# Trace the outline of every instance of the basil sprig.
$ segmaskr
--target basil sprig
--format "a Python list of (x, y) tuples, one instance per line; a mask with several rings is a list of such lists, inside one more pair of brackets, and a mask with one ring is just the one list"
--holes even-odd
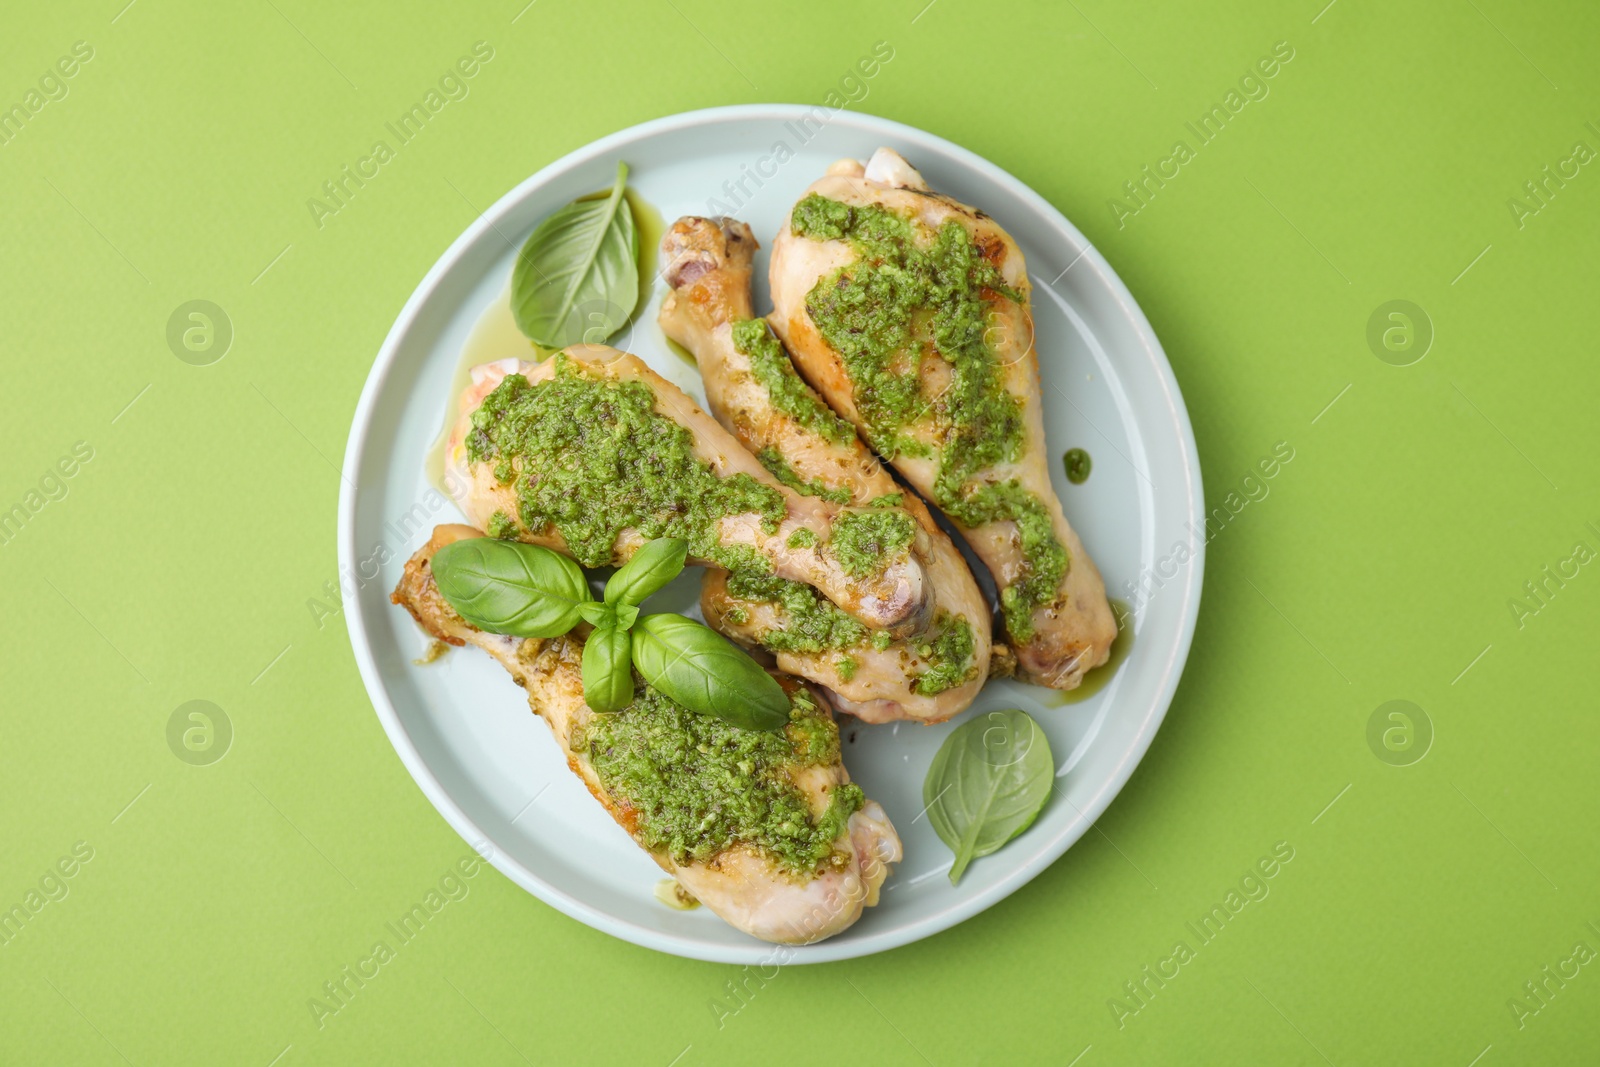
[(524, 637), (558, 637), (583, 620), (594, 626), (584, 646), (581, 669), (586, 704), (599, 713), (621, 711), (633, 702), (635, 668), (648, 684), (692, 712), (713, 715), (745, 729), (778, 730), (787, 722), (790, 703), (781, 686), (743, 651), (700, 623), (674, 614), (640, 615), (639, 604), (669, 583), (685, 567), (688, 545), (682, 539), (660, 538), (643, 545), (606, 583), (603, 601), (595, 601), (581, 569), (567, 557), (538, 545), (476, 537), (446, 545), (433, 556), (431, 568), (440, 592), (466, 621), (486, 632)]
[(1048, 741), (1037, 723), (1022, 710), (1010, 709), (986, 712), (961, 725), (949, 735), (933, 759), (922, 790), (931, 825), (956, 855), (949, 876), (956, 885), (972, 859), (993, 853), (1030, 826), (1042, 808), (1053, 785), (1054, 767)]
[(639, 295), (639, 237), (629, 204), (624, 196), (627, 168), (619, 161), (615, 184), (604, 198), (584, 198), (568, 204), (551, 214), (535, 228), (520, 252), (512, 274), (511, 305), (519, 330), (539, 344), (554, 349), (577, 343), (603, 343), (625, 324), (637, 306)]

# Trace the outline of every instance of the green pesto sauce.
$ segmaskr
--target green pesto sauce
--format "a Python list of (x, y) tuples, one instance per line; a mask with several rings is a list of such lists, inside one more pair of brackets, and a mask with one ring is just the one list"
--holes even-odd
[[(770, 576), (735, 572), (727, 577), (727, 594), (737, 600), (777, 604), (785, 614), (785, 627), (760, 634), (758, 641), (770, 651), (816, 654), (828, 651), (845, 651), (866, 645), (881, 653), (889, 649), (894, 641), (886, 630), (871, 630), (824, 598), (811, 586)], [(929, 665), (917, 675), (912, 688), (921, 695), (932, 696), (967, 682), (975, 670), (973, 632), (966, 618), (941, 612), (923, 643), (915, 651)], [(859, 660), (847, 654), (835, 661), (834, 667), (845, 682), (851, 681), (859, 668)], [(745, 625), (750, 613), (736, 606), (724, 615), (732, 625)]]
[(497, 539), (506, 539), (514, 536), (516, 529), (515, 519), (502, 510), (495, 510), (488, 523), (486, 531), (489, 537)]
[(587, 747), (602, 786), (637, 811), (637, 835), (646, 848), (665, 853), (678, 863), (707, 861), (740, 844), (755, 847), (793, 875), (812, 875), (829, 860), (851, 814), (865, 803), (860, 787), (850, 783), (833, 789), (825, 812), (813, 822), (807, 800), (790, 779), (792, 769), (833, 763), (839, 756), (838, 731), (832, 719), (803, 688), (791, 694), (790, 722), (782, 733), (739, 729), (717, 718), (688, 711), (652, 689), (643, 687), (637, 701), (620, 713), (592, 717), (585, 737), (574, 738), (574, 748)]
[(842, 512), (833, 522), (829, 550), (848, 575), (859, 578), (878, 573), (886, 563), (902, 555), (915, 540), (916, 522), (902, 510), (882, 509), (871, 511)]
[(654, 411), (655, 394), (645, 382), (591, 379), (569, 358), (558, 353), (553, 377), (534, 385), (521, 375), (508, 375), (475, 411), (467, 441), (468, 458), (475, 463), (493, 461), (495, 478), (515, 486), (521, 523), (531, 532), (554, 527), (579, 562), (593, 568), (611, 563), (615, 541), (625, 529), (634, 528), (646, 539), (668, 536), (688, 540), (691, 555), (731, 568), (769, 570), (768, 561), (749, 546), (722, 546), (716, 528), (724, 516), (755, 513), (771, 533), (787, 511), (781, 493), (742, 473), (724, 478), (694, 454), (690, 431)]
[(931, 665), (919, 675), (914, 685), (916, 693), (931, 696), (955, 687), (969, 680), (976, 668), (972, 661), (974, 646), (972, 628), (965, 617), (939, 613), (932, 634), (917, 649), (918, 654)]
[(1083, 484), (1089, 476), (1092, 468), (1092, 461), (1089, 453), (1081, 448), (1068, 449), (1063, 458), (1066, 475), (1071, 484)]
[(823, 597), (813, 586), (767, 575), (745, 572), (733, 572), (728, 576), (726, 588), (729, 596), (737, 600), (778, 604), (786, 616), (785, 628), (764, 633), (758, 640), (770, 651), (810, 654), (855, 647), (868, 637), (868, 627)]
[(788, 355), (764, 319), (748, 319), (732, 325), (732, 338), (736, 349), (749, 358), (754, 377), (766, 390), (774, 408), (792, 418), (802, 427), (836, 444), (843, 444), (855, 439), (854, 427), (821, 402), (796, 372)]
[(947, 513), (964, 525), (979, 526), (1008, 519), (1016, 525), (1025, 563), (1018, 579), (1001, 591), (1001, 604), (1009, 632), (1019, 641), (1027, 641), (1035, 631), (1031, 613), (1037, 606), (1053, 602), (1070, 562), (1065, 548), (1056, 537), (1050, 513), (1036, 495), (1024, 489), (1015, 480), (985, 484), (970, 492), (958, 505), (947, 508)]
[(801, 494), (812, 496), (837, 504), (847, 504), (853, 497), (852, 489), (844, 486), (830, 487), (820, 479), (802, 480), (776, 448), (766, 447), (756, 452), (756, 458), (781, 484)]
[[(848, 371), (868, 441), (886, 458), (913, 451), (919, 444), (902, 431), (929, 416), (940, 442), (940, 465), (931, 496), (954, 520), (969, 527), (1009, 519), (1017, 524), (1024, 557), (1024, 577), (1005, 591), (1003, 605), (1012, 636), (1024, 641), (1033, 635), (1032, 610), (1053, 601), (1069, 561), (1054, 533), (1043, 503), (1014, 480), (990, 484), (980, 480), (986, 469), (1018, 459), (1025, 439), (1021, 403), (1004, 388), (1000, 365), (986, 335), (992, 301), (1025, 299), (1009, 287), (958, 220), (949, 219), (926, 241), (917, 239), (922, 229), (911, 219), (876, 205), (849, 205), (811, 193), (794, 208), (790, 227), (797, 235), (850, 242), (859, 258), (820, 279), (807, 296), (807, 311)], [(927, 352), (949, 364), (951, 384), (938, 398), (923, 398), (919, 370)]]
[[(1021, 405), (1003, 389), (999, 365), (985, 339), (990, 299), (1023, 300), (1022, 295), (1006, 286), (998, 270), (986, 260), (959, 221), (947, 219), (926, 247), (916, 239), (913, 220), (875, 205), (852, 206), (811, 194), (795, 207), (790, 226), (799, 235), (850, 241), (860, 258), (819, 280), (807, 298), (807, 309), (824, 336), (844, 360), (872, 444), (889, 459), (905, 449), (899, 431), (938, 408), (952, 440), (998, 458), (1013, 458), (1022, 443)], [(951, 390), (930, 404), (921, 394), (918, 370), (924, 349), (930, 347), (953, 368)]]
[(791, 534), (786, 543), (789, 548), (798, 549), (813, 547), (817, 544), (817, 538), (814, 532), (808, 528), (801, 527)]

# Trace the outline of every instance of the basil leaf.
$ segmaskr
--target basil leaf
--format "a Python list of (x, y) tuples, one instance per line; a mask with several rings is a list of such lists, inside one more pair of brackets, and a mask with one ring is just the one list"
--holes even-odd
[(956, 855), (949, 879), (956, 884), (972, 859), (991, 854), (1027, 828), (1040, 812), (1053, 786), (1054, 766), (1048, 742), (1040, 726), (1022, 710), (1011, 709), (987, 712), (961, 725), (948, 736), (934, 758), (924, 783), (923, 796), (932, 827)]
[(664, 537), (652, 540), (643, 546), (619, 569), (612, 576), (605, 586), (604, 599), (607, 604), (638, 605), (666, 585), (684, 569), (689, 545), (684, 539)]
[(633, 702), (634, 684), (630, 658), (630, 636), (627, 630), (616, 626), (597, 626), (586, 641), (582, 657), (581, 668), (585, 701), (592, 710), (605, 713), (621, 711)]
[(608, 198), (577, 200), (557, 210), (535, 228), (520, 252), (512, 274), (511, 304), (519, 330), (539, 344), (554, 349), (581, 342), (602, 343), (625, 324), (637, 305), (639, 293), (638, 264), (639, 240), (632, 213), (624, 195), (627, 166), (619, 161), (616, 181)]
[(438, 550), (431, 559), (431, 569), (441, 594), (465, 620), (485, 632), (523, 637), (556, 637), (569, 631), (581, 618), (582, 606), (592, 598), (581, 568), (571, 560), (557, 552), (529, 544), (484, 538), (474, 538), (454, 542)]
[(679, 615), (662, 613), (642, 616), (632, 631), (632, 661), (646, 683), (689, 710), (718, 717), (740, 728), (776, 732), (789, 721), (790, 700), (780, 685), (743, 651), (704, 625)]

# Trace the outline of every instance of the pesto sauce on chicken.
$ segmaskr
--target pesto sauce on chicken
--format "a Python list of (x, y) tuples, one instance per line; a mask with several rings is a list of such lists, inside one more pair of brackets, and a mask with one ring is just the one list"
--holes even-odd
[[(734, 573), (727, 578), (727, 595), (736, 601), (773, 603), (784, 613), (784, 626), (760, 633), (757, 639), (768, 651), (815, 655), (824, 652), (871, 648), (882, 653), (894, 644), (888, 631), (871, 630), (827, 600), (808, 585), (766, 575)], [(922, 665), (909, 671), (916, 693), (930, 697), (967, 682), (976, 670), (973, 660), (974, 644), (972, 628), (964, 617), (941, 612), (930, 631), (915, 648)], [(843, 681), (849, 682), (861, 665), (856, 656), (844, 655), (833, 663)], [(737, 606), (728, 612), (729, 620), (743, 626), (749, 614)]]
[[(1004, 388), (1001, 365), (988, 338), (991, 303), (1001, 300), (1024, 301), (1024, 294), (1010, 288), (961, 224), (952, 218), (932, 232), (911, 218), (875, 205), (850, 205), (811, 193), (796, 205), (789, 224), (796, 235), (849, 242), (859, 258), (819, 279), (805, 300), (809, 316), (846, 367), (867, 439), (884, 458), (927, 454), (927, 444), (904, 432), (930, 419), (940, 447), (940, 465), (932, 492), (933, 501), (955, 520), (968, 528), (1004, 520), (1016, 523), (1024, 561), (1024, 576), (1006, 589), (1002, 604), (1012, 636), (1024, 641), (1034, 633), (1032, 611), (1054, 600), (1070, 563), (1042, 501), (1016, 481), (982, 481), (983, 471), (1018, 458), (1024, 443), (1022, 404)], [(949, 385), (936, 397), (923, 396), (920, 366), (927, 352), (949, 365)]]
[(534, 385), (522, 374), (507, 375), (474, 412), (466, 444), (470, 462), (493, 462), (495, 478), (516, 488), (519, 520), (528, 531), (557, 530), (579, 563), (591, 567), (610, 565), (617, 536), (630, 527), (646, 538), (675, 537), (689, 541), (691, 555), (731, 568), (770, 570), (769, 563), (749, 546), (725, 546), (719, 543), (717, 525), (724, 516), (758, 514), (768, 532), (774, 532), (787, 511), (782, 493), (740, 472), (725, 478), (695, 454), (691, 432), (654, 410), (655, 394), (647, 383), (590, 377), (563, 354), (557, 354), (553, 376)]
[(973, 632), (966, 618), (941, 612), (932, 631), (917, 648), (917, 653), (930, 664), (916, 679), (913, 687), (918, 694), (934, 695), (964, 683), (975, 673), (976, 668), (972, 661), (974, 646)]
[(812, 586), (768, 575), (734, 571), (727, 579), (728, 595), (736, 600), (772, 603), (780, 606), (785, 616), (785, 626), (762, 634), (759, 641), (770, 651), (812, 654), (855, 647), (868, 638), (869, 628), (826, 599)]
[(899, 557), (907, 551), (915, 539), (916, 523), (907, 513), (898, 509), (874, 508), (874, 509), (841, 513), (834, 521), (829, 549), (844, 571), (852, 577), (862, 577), (878, 572), (886, 563)]
[(790, 721), (781, 733), (740, 729), (714, 717), (690, 712), (649, 687), (642, 687), (637, 701), (620, 713), (591, 717), (584, 737), (574, 739), (574, 750), (586, 749), (603, 787), (617, 800), (633, 810), (640, 842), (680, 863), (708, 861), (726, 850), (747, 845), (770, 857), (784, 870), (801, 877), (813, 874), (829, 862), (852, 814), (864, 805), (863, 792), (853, 783), (833, 787), (824, 812), (814, 817), (807, 799), (790, 776), (796, 770), (835, 763), (839, 756), (838, 730), (831, 717), (802, 686), (791, 692)]
[(803, 495), (813, 496), (837, 504), (848, 504), (853, 496), (852, 490), (845, 486), (829, 486), (820, 479), (803, 480), (778, 450), (772, 447), (763, 447), (755, 453), (757, 459), (781, 484)]
[(764, 319), (750, 319), (734, 323), (731, 330), (734, 347), (749, 358), (753, 375), (766, 391), (774, 408), (794, 419), (801, 427), (837, 444), (854, 441), (855, 428), (820, 401), (795, 371), (790, 359)]

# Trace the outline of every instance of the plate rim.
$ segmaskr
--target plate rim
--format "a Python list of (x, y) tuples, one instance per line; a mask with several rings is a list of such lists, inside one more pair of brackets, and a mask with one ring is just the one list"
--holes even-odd
[[(1003, 185), (1074, 238), (1139, 339), (1175, 427), (1182, 458), (1192, 564), (1183, 585), (1178, 638), (1164, 664), (1156, 696), (1122, 756), (1097, 793), (1027, 862), (991, 885), (907, 925), (853, 939), (798, 946), (771, 945), (752, 938), (748, 946), (722, 945), (635, 925), (568, 894), (491, 845), (492, 838), (464, 811), (432, 772), (396, 711), (376, 662), (360, 597), (350, 597), (344, 619), (364, 688), (388, 738), (417, 786), (456, 832), (509, 880), (566, 916), (632, 944), (688, 958), (721, 963), (765, 963), (777, 952), (787, 951), (789, 963), (827, 962), (871, 955), (913, 943), (961, 923), (1011, 895), (1061, 857), (1109, 807), (1143, 759), (1169, 708), (1193, 641), (1203, 584), (1206, 544), (1192, 533), (1204, 510), (1201, 469), (1191, 420), (1174, 372), (1151, 325), (1123, 281), (1098, 250), (1066, 216), (1016, 176), (967, 148), (918, 127), (859, 111), (840, 110), (827, 120), (874, 134), (929, 145)], [(375, 407), (402, 345), (440, 281), (497, 220), (553, 176), (633, 142), (682, 129), (738, 120), (789, 120), (813, 113), (820, 105), (768, 103), (710, 107), (663, 116), (619, 130), (563, 154), (509, 189), (457, 236), (418, 283), (388, 331), (362, 387), (342, 462), (337, 527), (337, 556), (341, 570), (357, 558), (354, 540), (359, 469), (365, 456)]]

